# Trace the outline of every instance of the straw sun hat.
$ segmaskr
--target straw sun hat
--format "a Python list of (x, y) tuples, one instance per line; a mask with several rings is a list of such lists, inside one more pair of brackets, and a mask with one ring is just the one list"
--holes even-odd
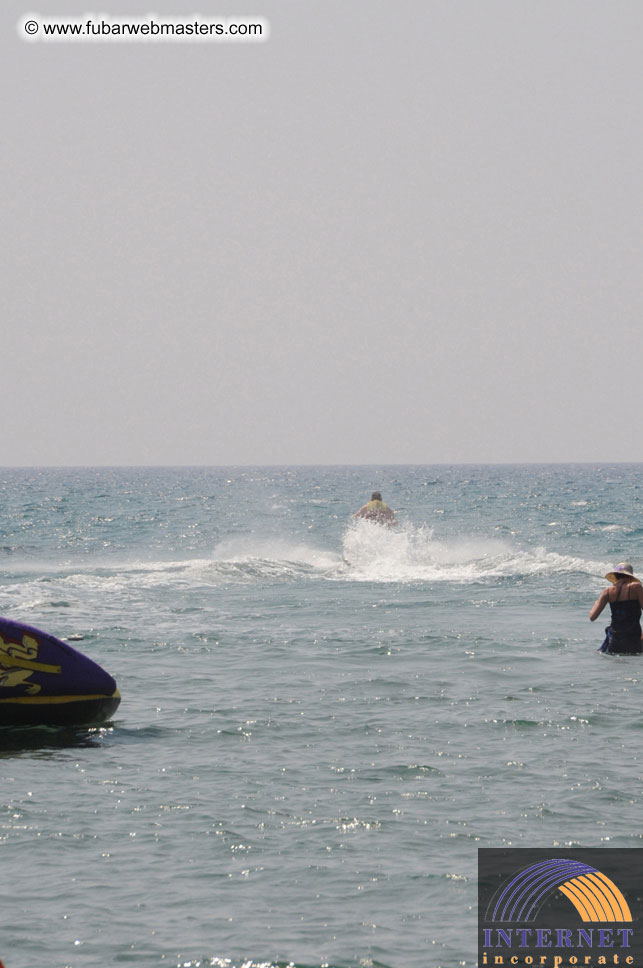
[(632, 564), (625, 562), (619, 564), (611, 571), (606, 574), (605, 577), (610, 583), (615, 583), (620, 579), (624, 578), (630, 581), (640, 581), (634, 574)]

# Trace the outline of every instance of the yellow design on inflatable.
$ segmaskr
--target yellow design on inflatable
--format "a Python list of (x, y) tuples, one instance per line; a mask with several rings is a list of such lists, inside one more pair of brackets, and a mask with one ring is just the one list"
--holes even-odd
[(29, 679), (33, 672), (42, 672), (54, 674), (60, 674), (61, 667), (34, 661), (38, 655), (38, 641), (30, 636), (25, 634), (22, 639), (22, 644), (6, 641), (0, 636), (0, 687), (11, 688), (24, 684), (28, 693), (34, 695), (41, 691), (41, 686), (35, 683), (30, 683)]
[(87, 656), (79, 652), (67, 643), (37, 629), (0, 616), (0, 726), (61, 725), (81, 725), (103, 722), (114, 713), (120, 702), (120, 695), (113, 677)]

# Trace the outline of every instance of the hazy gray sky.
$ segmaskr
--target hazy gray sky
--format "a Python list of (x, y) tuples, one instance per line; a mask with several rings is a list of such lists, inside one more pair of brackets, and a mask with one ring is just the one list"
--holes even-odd
[[(638, 0), (346, 0), (202, 0), (101, 0), (100, 4), (51, 0), (22, 4), (9, 0), (3, 5), (3, 251), (2, 340), (4, 363), (0, 464), (415, 463), (516, 460), (639, 460), (643, 331), (643, 4)], [(268, 20), (272, 36), (263, 44), (43, 43), (22, 40), (16, 25), (27, 14), (76, 15), (95, 10), (115, 16), (252, 15)]]

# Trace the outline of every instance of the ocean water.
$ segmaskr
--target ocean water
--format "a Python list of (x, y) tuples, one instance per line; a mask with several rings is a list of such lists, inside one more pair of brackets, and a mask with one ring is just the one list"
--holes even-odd
[[(452, 968), (476, 964), (477, 848), (482, 847), (642, 846), (642, 660), (598, 654), (606, 619), (590, 625), (587, 615), (609, 567), (626, 558), (643, 572), (643, 466), (637, 465), (272, 468), (12, 469), (0, 470), (0, 611), (76, 644), (116, 677), (123, 699), (113, 723), (93, 730), (0, 730), (2, 903), (0, 957), (7, 968), (105, 968), (112, 965), (234, 968), (291, 964), (300, 968)], [(395, 532), (350, 517), (376, 488), (400, 516)]]

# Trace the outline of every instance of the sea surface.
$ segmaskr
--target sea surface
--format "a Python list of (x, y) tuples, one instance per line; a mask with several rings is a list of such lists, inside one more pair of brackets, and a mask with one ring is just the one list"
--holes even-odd
[[(112, 724), (85, 730), (0, 730), (2, 911), (0, 957), (7, 968), (185, 968), (295, 965), (299, 968), (454, 968), (476, 964), (477, 851), (479, 847), (642, 847), (643, 666), (640, 658), (599, 655), (606, 617), (591, 625), (587, 617), (609, 567), (627, 558), (643, 573), (643, 465), (466, 466), (89, 469), (0, 469), (0, 613), (69, 640), (114, 675), (124, 698)], [(400, 524), (395, 531), (350, 518), (375, 488), (397, 512)]]

